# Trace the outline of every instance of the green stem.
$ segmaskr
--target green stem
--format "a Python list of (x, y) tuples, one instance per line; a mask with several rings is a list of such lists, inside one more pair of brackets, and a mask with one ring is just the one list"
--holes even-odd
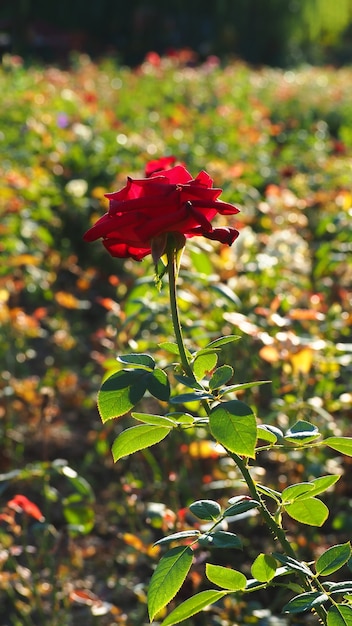
[(186, 375), (193, 379), (195, 378), (187, 356), (184, 343), (178, 309), (176, 285), (177, 265), (177, 259), (176, 250), (173, 248), (168, 251), (168, 264), (169, 286), (170, 303), (172, 320), (174, 330), (177, 344), (183, 369)]
[(286, 538), (284, 530), (278, 525), (274, 518), (270, 513), (262, 499), (258, 491), (246, 464), (244, 460), (239, 455), (228, 452), (231, 457), (235, 462), (241, 473), (247, 485), (251, 495), (254, 499), (260, 502), (262, 515), (267, 525), (274, 535), (280, 542), (282, 547), (286, 554), (288, 556), (297, 560), (297, 557), (291, 545)]
[[(284, 552), (288, 556), (298, 561), (300, 561), (287, 538), (283, 529), (276, 521), (267, 508), (258, 491), (246, 464), (244, 460), (238, 455), (228, 451), (229, 456), (233, 459), (241, 473), (248, 487), (250, 493), (253, 498), (254, 499), (260, 502), (260, 508), (262, 516), (266, 524), (273, 534), (280, 542)], [(297, 572), (305, 591), (314, 591), (315, 589), (308, 578), (303, 573)], [(325, 624), (327, 612), (323, 606), (316, 606), (315, 610), (321, 621)]]

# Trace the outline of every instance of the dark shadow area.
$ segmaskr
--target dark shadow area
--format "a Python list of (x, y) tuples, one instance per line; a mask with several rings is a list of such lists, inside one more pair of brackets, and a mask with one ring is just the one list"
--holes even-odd
[(299, 2), (275, 0), (245, 0), (214, 2), (171, 0), (167, 3), (155, 0), (126, 3), (119, 0), (77, 0), (73, 2), (63, 0), (59, 3), (49, 3), (42, 0), (0, 2), (0, 53), (19, 54), (29, 60), (66, 64), (73, 50), (87, 53), (93, 58), (109, 55), (117, 58), (119, 62), (132, 66), (139, 64), (151, 49), (161, 55), (167, 55), (184, 48), (189, 48), (195, 52), (191, 62), (200, 61), (213, 53), (223, 59), (240, 58), (254, 65), (286, 66), (304, 62), (316, 64), (329, 63), (339, 65), (351, 62), (351, 25), (352, 3), (348, 0), (334, 9), (333, 18), (325, 0)]

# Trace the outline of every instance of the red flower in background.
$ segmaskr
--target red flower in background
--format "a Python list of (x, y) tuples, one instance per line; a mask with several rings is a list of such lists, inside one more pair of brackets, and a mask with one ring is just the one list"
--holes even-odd
[(109, 211), (96, 222), (97, 223), (84, 234), (85, 241), (94, 241), (102, 237), (104, 246), (112, 256), (123, 258), (130, 257), (139, 261), (151, 252), (153, 238), (170, 233), (178, 233), (188, 238), (200, 235), (230, 245), (234, 242), (239, 232), (233, 227), (223, 227), (213, 228), (211, 221), (218, 215), (235, 215), (240, 210), (231, 204), (218, 200), (222, 190), (213, 187), (213, 181), (205, 171), (200, 172), (195, 180), (182, 164), (166, 169), (174, 157), (166, 157), (147, 167), (147, 172), (151, 172), (147, 178), (139, 179), (128, 178), (126, 187), (116, 192), (105, 195), (110, 200)]
[(34, 503), (25, 496), (20, 494), (16, 494), (11, 500), (7, 502), (7, 506), (17, 512), (23, 512), (37, 520), (43, 522), (45, 519), (42, 513), (35, 503)]

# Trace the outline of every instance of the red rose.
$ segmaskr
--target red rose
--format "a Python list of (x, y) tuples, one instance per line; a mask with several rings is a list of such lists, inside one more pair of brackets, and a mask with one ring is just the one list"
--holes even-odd
[(145, 176), (149, 177), (157, 172), (164, 171), (170, 168), (175, 165), (176, 159), (174, 156), (169, 156), (167, 157), (162, 157), (158, 159), (148, 162), (145, 169)]
[(238, 236), (238, 231), (231, 227), (212, 228), (211, 220), (218, 214), (229, 215), (237, 214), (240, 210), (228, 203), (217, 200), (222, 190), (212, 187), (213, 182), (207, 173), (202, 170), (194, 180), (184, 166), (178, 165), (170, 169), (153, 173), (150, 177), (137, 180), (129, 178), (125, 187), (117, 192), (106, 194), (110, 201), (109, 211), (97, 221), (95, 225), (84, 234), (85, 241), (94, 241), (101, 237), (106, 248), (113, 257), (140, 259), (151, 253), (152, 240), (168, 233), (179, 233), (188, 238), (199, 235), (231, 245)]

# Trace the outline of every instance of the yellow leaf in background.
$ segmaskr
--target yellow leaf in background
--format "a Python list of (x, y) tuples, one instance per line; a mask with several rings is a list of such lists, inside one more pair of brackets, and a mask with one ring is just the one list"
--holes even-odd
[(277, 363), (280, 359), (280, 355), (277, 349), (273, 346), (264, 346), (259, 352), (259, 356), (264, 360), (269, 363)]
[(292, 366), (293, 374), (296, 375), (300, 373), (303, 374), (308, 374), (312, 366), (313, 358), (313, 350), (309, 348), (305, 348), (294, 354), (291, 354), (289, 358)]
[(122, 538), (125, 543), (130, 546), (141, 552), (145, 552), (145, 546), (144, 544), (139, 537), (131, 533), (123, 533)]
[(96, 199), (103, 199), (108, 190), (103, 187), (99, 186), (93, 189), (91, 193), (92, 197)]
[(126, 544), (132, 547), (137, 551), (154, 557), (158, 554), (159, 547), (152, 544), (146, 544), (137, 536), (131, 533), (126, 532), (121, 535), (121, 537)]
[(224, 448), (220, 445), (210, 440), (202, 440), (198, 441), (191, 442), (188, 448), (188, 453), (191, 457), (200, 459), (201, 458), (205, 459), (208, 458), (217, 458), (225, 454)]
[(348, 210), (351, 208), (352, 204), (352, 193), (350, 192), (345, 192), (343, 202), (343, 209), (347, 211)]
[(38, 265), (41, 261), (41, 259), (33, 255), (27, 254), (21, 254), (23, 255), (18, 255), (13, 257), (11, 261), (13, 266), (28, 265)]
[(0, 289), (0, 303), (4, 303), (8, 301), (9, 297), (9, 291), (6, 289)]
[(61, 291), (60, 291), (55, 294), (55, 298), (58, 303), (59, 304), (65, 308), (70, 309), (76, 309), (80, 308), (80, 301), (72, 294), (67, 292)]
[(288, 317), (293, 320), (301, 321), (312, 320), (316, 320), (321, 321), (325, 319), (325, 315), (322, 313), (313, 309), (293, 309), (288, 313)]

